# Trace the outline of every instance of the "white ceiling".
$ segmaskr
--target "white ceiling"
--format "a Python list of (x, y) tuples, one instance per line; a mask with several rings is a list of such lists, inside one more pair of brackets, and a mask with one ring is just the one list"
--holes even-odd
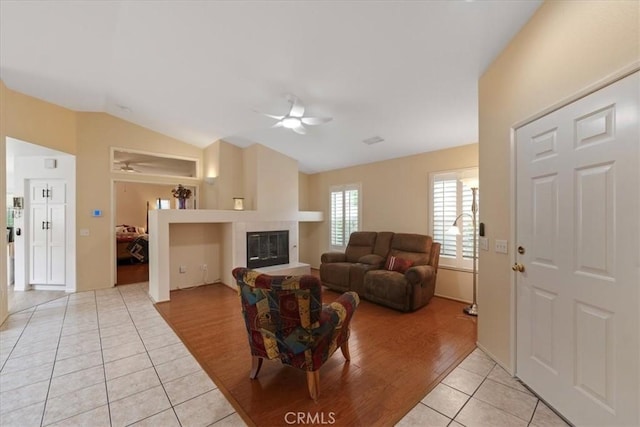
[[(478, 142), (477, 80), (481, 74), (538, 7), (542, 1), (241, 1), (1, 1), (0, 6), (0, 77), (11, 89), (79, 111), (102, 111), (204, 148), (220, 138), (242, 147), (257, 142), (295, 158), (304, 172), (315, 172)], [(288, 109), (285, 93), (296, 94), (306, 106), (308, 115), (334, 117), (329, 123), (309, 128), (305, 136), (283, 128), (270, 128), (274, 121), (253, 110), (285, 115)], [(369, 146), (361, 142), (377, 135), (385, 141)]]

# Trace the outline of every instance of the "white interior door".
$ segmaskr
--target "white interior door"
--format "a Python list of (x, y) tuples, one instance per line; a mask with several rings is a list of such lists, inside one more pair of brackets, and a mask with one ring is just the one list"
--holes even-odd
[(47, 249), (48, 253), (47, 280), (46, 284), (61, 285), (65, 284), (66, 258), (66, 249), (65, 232), (66, 226), (65, 209), (65, 205), (48, 205), (48, 211), (49, 223)]
[(640, 183), (639, 123), (638, 118), (640, 83), (639, 72), (518, 129), (516, 133), (517, 167), (517, 244), (524, 253), (516, 255), (516, 261), (525, 271), (516, 273), (517, 313), (517, 376), (576, 425), (636, 426), (640, 424), (640, 349), (640, 209), (639, 205)]
[(47, 283), (47, 269), (48, 249), (47, 244), (48, 238), (47, 223), (48, 219), (47, 214), (47, 206), (44, 204), (33, 204), (30, 210), (30, 260), (29, 269), (30, 275), (29, 279), (30, 283)]
[(66, 183), (61, 180), (30, 180), (30, 262), (29, 269), (30, 273), (29, 282), (33, 285), (66, 285)]
[(48, 198), (47, 202), (50, 204), (64, 204), (66, 201), (66, 182), (59, 180), (52, 180), (47, 182)]

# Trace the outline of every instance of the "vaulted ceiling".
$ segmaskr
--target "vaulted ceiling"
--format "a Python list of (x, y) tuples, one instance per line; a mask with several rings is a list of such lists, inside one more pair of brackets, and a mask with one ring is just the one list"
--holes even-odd
[[(540, 1), (246, 1), (5, 1), (0, 1), (0, 77), (9, 88), (74, 110), (105, 112), (204, 148), (220, 138), (242, 147), (257, 142), (297, 159), (303, 172), (316, 172), (478, 142), (477, 81), (481, 74), (540, 5)], [(303, 101), (307, 115), (333, 117), (329, 123), (308, 127), (304, 136), (282, 127), (273, 128), (274, 120), (255, 111), (284, 116), (289, 110), (286, 94), (294, 94)], [(385, 140), (369, 146), (362, 141), (376, 136)]]

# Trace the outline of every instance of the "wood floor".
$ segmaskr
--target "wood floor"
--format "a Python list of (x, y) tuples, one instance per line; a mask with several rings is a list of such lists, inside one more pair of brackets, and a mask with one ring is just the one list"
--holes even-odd
[[(333, 417), (335, 426), (392, 426), (420, 401), (439, 381), (476, 347), (476, 319), (462, 314), (464, 304), (436, 297), (424, 308), (413, 313), (401, 313), (363, 300), (353, 317), (350, 344), (351, 362), (347, 364), (338, 350), (320, 370), (320, 398), (316, 404), (308, 397), (306, 373), (273, 361), (265, 361), (257, 380), (249, 380), (251, 359), (238, 296), (235, 291), (219, 283), (171, 293), (171, 301), (158, 304), (157, 309), (174, 329), (207, 372), (249, 425), (264, 426), (286, 425), (285, 415), (290, 412), (317, 414), (326, 421)], [(325, 290), (323, 294), (324, 303), (338, 298), (338, 293)]]
[(149, 279), (149, 263), (142, 263), (134, 262), (132, 263), (125, 263), (117, 265), (117, 272), (116, 285), (123, 285), (135, 283), (147, 282)]

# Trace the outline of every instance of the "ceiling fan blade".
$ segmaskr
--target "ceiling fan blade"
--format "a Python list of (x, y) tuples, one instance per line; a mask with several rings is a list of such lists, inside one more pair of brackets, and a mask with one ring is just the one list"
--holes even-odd
[(276, 128), (284, 126), (283, 125), (281, 120), (277, 122), (272, 126), (272, 128)]
[(274, 115), (263, 113), (262, 114), (270, 118), (272, 118), (277, 120), (281, 120), (286, 116), (280, 116)]
[(330, 117), (301, 117), (301, 122), (307, 125), (319, 125), (330, 121), (333, 119)]
[(269, 114), (256, 110), (251, 110), (254, 111), (254, 112), (277, 120), (281, 120), (286, 116), (279, 115), (275, 115)]
[(289, 95), (289, 100), (291, 104), (291, 108), (290, 111), (288, 115), (291, 117), (299, 117), (299, 118), (303, 116), (305, 110), (303, 105), (299, 98), (298, 98), (294, 95)]
[(306, 130), (302, 124), (301, 124), (297, 126), (292, 128), (293, 131), (299, 134), (303, 134), (302, 135), (306, 134)]

